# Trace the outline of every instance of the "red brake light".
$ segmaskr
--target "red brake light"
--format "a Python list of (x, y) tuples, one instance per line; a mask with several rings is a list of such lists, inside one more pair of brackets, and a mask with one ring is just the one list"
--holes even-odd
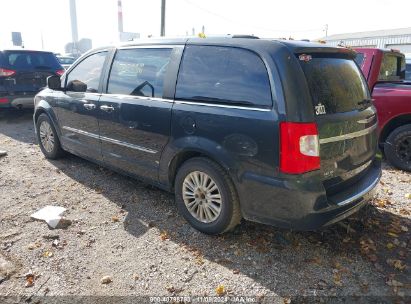
[(318, 131), (316, 123), (306, 123), (280, 122), (280, 171), (289, 174), (299, 174), (315, 170), (320, 169), (319, 143), (318, 136)]
[(14, 75), (16, 72), (16, 71), (3, 68), (0, 68), (0, 76), (6, 77)]
[(9, 102), (8, 98), (0, 98), (0, 103), (8, 103)]
[(57, 75), (62, 76), (64, 74), (65, 70), (61, 69), (63, 70), (57, 70), (56, 73)]

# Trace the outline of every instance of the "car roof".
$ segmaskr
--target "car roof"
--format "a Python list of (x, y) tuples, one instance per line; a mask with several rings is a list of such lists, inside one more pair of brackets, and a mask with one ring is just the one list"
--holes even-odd
[(0, 52), (32, 52), (30, 53), (34, 52), (51, 54), (55, 54), (53, 52), (49, 51), (39, 50), (29, 49), (13, 48), (8, 48), (6, 49), (0, 49)]
[(285, 48), (294, 53), (303, 53), (308, 52), (312, 53), (317, 52), (335, 52), (352, 54), (356, 53), (351, 49), (340, 47), (336, 47), (328, 45), (322, 43), (292, 40), (273, 39), (267, 38), (262, 39), (255, 37), (242, 38), (245, 36), (237, 36), (240, 38), (232, 37), (223, 36), (225, 37), (215, 37), (199, 38), (195, 37), (173, 38), (159, 38), (139, 39), (125, 43), (97, 48), (90, 51), (91, 52), (115, 47), (116, 48), (123, 48), (136, 46), (153, 45), (210, 45), (235, 46), (248, 48), (256, 50), (261, 49), (266, 49), (270, 47)]

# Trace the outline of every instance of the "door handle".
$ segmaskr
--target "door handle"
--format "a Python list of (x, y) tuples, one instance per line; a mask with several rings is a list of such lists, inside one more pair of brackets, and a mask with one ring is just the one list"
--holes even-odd
[(100, 106), (100, 109), (107, 112), (111, 112), (114, 111), (114, 107), (105, 105), (101, 105), (103, 106)]
[(96, 105), (95, 104), (91, 104), (87, 103), (88, 104), (83, 104), (84, 107), (88, 110), (92, 110), (96, 108)]

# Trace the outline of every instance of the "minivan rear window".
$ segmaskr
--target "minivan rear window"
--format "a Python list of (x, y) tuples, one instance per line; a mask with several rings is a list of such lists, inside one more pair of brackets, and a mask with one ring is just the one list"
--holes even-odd
[(14, 70), (53, 70), (53, 71), (61, 69), (61, 66), (54, 54), (46, 52), (26, 51), (4, 51), (3, 56), (2, 65), (5, 65), (5, 67)]
[(361, 108), (360, 103), (366, 99), (370, 99), (367, 84), (358, 66), (352, 59), (348, 58), (329, 57), (318, 55), (319, 56), (311, 55), (309, 60), (299, 60), (302, 68), (304, 72), (311, 95), (314, 108), (320, 107), (324, 110), (321, 114), (330, 114), (334, 113), (347, 112)]
[(190, 45), (185, 49), (176, 87), (176, 99), (213, 103), (236, 105), (271, 107), (272, 101), (270, 84), (267, 70), (263, 61), (258, 55), (245, 49), (231, 47), (215, 46), (202, 46)]

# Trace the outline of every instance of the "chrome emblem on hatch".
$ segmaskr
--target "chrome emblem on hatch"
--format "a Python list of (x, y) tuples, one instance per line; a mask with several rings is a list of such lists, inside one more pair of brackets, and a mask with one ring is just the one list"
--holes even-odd
[(320, 103), (316, 106), (315, 107), (316, 115), (322, 115), (326, 114), (326, 110), (324, 105)]

